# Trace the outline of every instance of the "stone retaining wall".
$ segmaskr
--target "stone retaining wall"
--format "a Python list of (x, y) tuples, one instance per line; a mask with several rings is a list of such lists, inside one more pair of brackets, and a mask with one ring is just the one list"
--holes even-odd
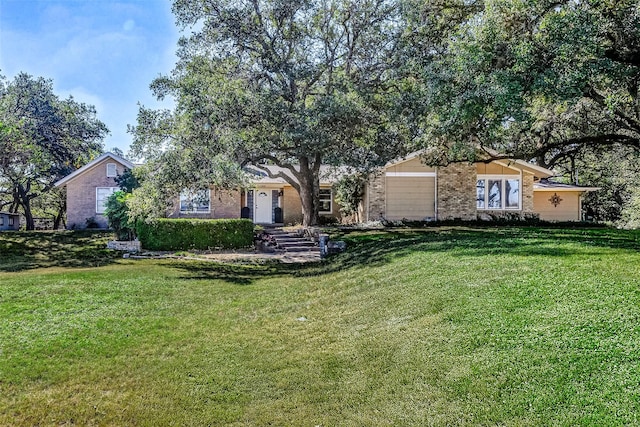
[(132, 252), (140, 252), (141, 248), (141, 243), (137, 240), (132, 241), (109, 241), (106, 248), (114, 250)]

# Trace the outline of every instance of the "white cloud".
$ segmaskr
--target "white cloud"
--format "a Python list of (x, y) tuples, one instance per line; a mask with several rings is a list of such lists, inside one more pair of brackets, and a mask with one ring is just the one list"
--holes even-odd
[(135, 27), (136, 25), (134, 20), (132, 19), (130, 19), (126, 21), (123, 26), (123, 30), (126, 32), (128, 32), (132, 31)]
[[(89, 91), (82, 87), (75, 87), (68, 89), (54, 89), (55, 93), (61, 98), (64, 99), (68, 97), (68, 96), (72, 96), (76, 101), (87, 104), (92, 105), (95, 107), (99, 117), (105, 110), (105, 104), (101, 97), (98, 95)], [(55, 81), (54, 84), (55, 87)]]

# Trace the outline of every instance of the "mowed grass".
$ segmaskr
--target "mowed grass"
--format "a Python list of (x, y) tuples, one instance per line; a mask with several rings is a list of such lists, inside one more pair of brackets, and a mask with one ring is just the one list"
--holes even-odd
[[(0, 425), (289, 425), (297, 426), (470, 425), (640, 425), (640, 241), (636, 232), (609, 230), (574, 230), (525, 228), (481, 229), (451, 228), (419, 231), (365, 232), (346, 235), (350, 250), (319, 265), (225, 264), (171, 260), (123, 260), (110, 255), (95, 257), (105, 239), (100, 235), (0, 233), (0, 423)], [(32, 245), (36, 240), (59, 239), (52, 259)], [(84, 248), (68, 249), (76, 238), (83, 242)], [(22, 264), (18, 252), (22, 245), (27, 253)]]

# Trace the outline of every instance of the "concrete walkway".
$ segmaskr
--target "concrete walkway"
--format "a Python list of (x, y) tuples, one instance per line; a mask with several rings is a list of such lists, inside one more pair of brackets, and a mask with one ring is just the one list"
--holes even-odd
[(215, 252), (191, 253), (183, 255), (179, 255), (174, 252), (144, 252), (140, 254), (130, 255), (125, 257), (133, 259), (176, 259), (223, 262), (233, 263), (236, 262), (241, 263), (254, 262), (252, 263), (267, 262), (300, 263), (320, 262), (321, 258), (319, 252), (301, 252), (287, 253), (281, 252), (277, 253), (247, 252), (222, 252)]

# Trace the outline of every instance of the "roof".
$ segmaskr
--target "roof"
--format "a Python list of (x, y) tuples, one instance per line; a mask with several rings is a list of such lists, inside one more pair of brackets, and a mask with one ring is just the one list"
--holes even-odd
[(559, 183), (551, 181), (545, 180), (541, 180), (541, 181), (534, 183), (534, 191), (553, 191), (555, 192), (564, 191), (581, 192), (596, 191), (600, 189), (600, 187), (589, 187), (581, 186)]
[(20, 214), (18, 213), (14, 213), (2, 211), (0, 211), (0, 215), (18, 216), (20, 216)]
[[(514, 159), (496, 159), (495, 162), (504, 165), (504, 166), (527, 171), (540, 178), (547, 178), (555, 175), (555, 173), (548, 169), (522, 160)], [(400, 164), (408, 161), (420, 156), (425, 151), (416, 151), (398, 159), (388, 162), (384, 167), (386, 168)]]
[[(257, 184), (289, 184), (284, 178), (275, 178), (269, 177), (265, 169), (269, 170), (272, 175), (283, 174), (297, 181), (289, 169), (284, 168), (272, 165), (248, 165), (245, 169), (252, 173), (259, 176), (259, 178), (253, 181)], [(325, 165), (321, 165), (320, 170), (320, 185), (330, 185), (336, 182), (336, 181), (347, 172), (342, 168)]]
[(104, 160), (110, 158), (115, 161), (121, 164), (130, 169), (133, 169), (135, 165), (131, 162), (125, 159), (110, 152), (107, 152), (98, 157), (65, 177), (56, 182), (53, 186), (59, 187), (63, 186), (76, 177), (82, 174)]

